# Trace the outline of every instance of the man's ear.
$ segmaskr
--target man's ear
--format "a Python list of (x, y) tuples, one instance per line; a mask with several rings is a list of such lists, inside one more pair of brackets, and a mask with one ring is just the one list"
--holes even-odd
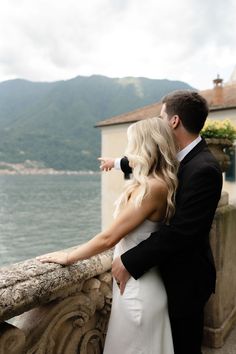
[(180, 125), (181, 121), (178, 115), (174, 115), (171, 119), (171, 122), (170, 120), (172, 128), (175, 129)]

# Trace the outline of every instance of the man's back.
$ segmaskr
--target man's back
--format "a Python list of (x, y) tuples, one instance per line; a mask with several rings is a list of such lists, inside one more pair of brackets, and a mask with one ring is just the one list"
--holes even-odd
[(174, 232), (174, 239), (168, 241), (179, 244), (169, 246), (179, 250), (168, 262), (164, 262), (160, 265), (169, 298), (169, 309), (171, 314), (178, 316), (183, 316), (197, 310), (208, 298), (215, 288), (215, 270), (213, 258), (209, 242), (209, 233), (221, 192), (222, 184), (222, 173), (217, 162), (208, 149), (204, 140), (203, 140), (188, 154), (180, 164), (179, 175), (179, 185), (176, 197), (176, 213), (170, 225)]

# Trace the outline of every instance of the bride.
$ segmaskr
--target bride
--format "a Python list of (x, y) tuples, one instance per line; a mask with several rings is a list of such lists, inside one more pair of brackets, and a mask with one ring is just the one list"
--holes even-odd
[[(173, 136), (169, 125), (159, 118), (151, 118), (132, 124), (128, 129), (128, 145), (126, 151), (126, 155), (133, 170), (132, 179), (126, 183), (122, 193), (116, 203), (115, 218), (110, 227), (95, 236), (90, 240), (68, 253), (61, 251), (48, 254), (37, 257), (38, 261), (58, 263), (64, 265), (69, 265), (78, 261), (83, 260), (111, 248), (116, 245), (114, 252), (114, 257), (118, 256), (147, 238), (153, 232), (158, 229), (162, 222), (168, 223), (175, 210), (174, 198), (177, 185), (177, 175), (178, 163), (176, 159), (176, 150)], [(122, 296), (117, 282), (113, 281), (113, 299), (111, 312), (105, 344), (104, 354), (173, 354), (174, 352), (167, 306), (167, 296), (162, 280), (157, 268), (153, 268), (137, 280), (130, 278)]]

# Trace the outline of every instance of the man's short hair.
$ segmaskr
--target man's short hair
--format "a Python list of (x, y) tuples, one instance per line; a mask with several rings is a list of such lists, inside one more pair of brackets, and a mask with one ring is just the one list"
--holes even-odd
[(193, 133), (199, 133), (203, 127), (209, 111), (208, 105), (206, 100), (199, 93), (195, 91), (185, 90), (179, 90), (171, 93), (167, 95), (162, 99), (162, 103), (166, 103), (166, 112), (169, 118), (175, 115), (178, 115), (183, 125), (188, 132)]

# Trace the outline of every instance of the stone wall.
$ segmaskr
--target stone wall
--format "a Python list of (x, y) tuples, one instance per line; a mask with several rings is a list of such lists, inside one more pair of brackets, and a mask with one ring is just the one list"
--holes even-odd
[[(0, 354), (85, 354), (102, 353), (111, 304), (112, 294), (111, 290), (112, 280), (110, 271), (113, 252), (109, 251), (90, 259), (68, 267), (52, 264), (42, 264), (34, 259), (0, 269), (0, 321)], [(10, 323), (2, 322), (13, 317)]]
[(210, 237), (211, 245), (215, 261), (217, 275), (216, 290), (215, 294), (211, 296), (205, 310), (205, 322), (204, 341), (207, 346), (218, 348), (223, 346), (226, 338), (231, 330), (236, 324), (236, 240), (236, 206), (228, 204), (228, 195), (224, 192), (223, 196), (217, 209), (211, 230)]

